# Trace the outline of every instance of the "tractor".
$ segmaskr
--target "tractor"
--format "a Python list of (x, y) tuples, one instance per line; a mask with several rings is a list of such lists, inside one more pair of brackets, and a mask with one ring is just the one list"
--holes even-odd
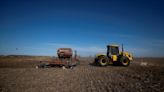
[(119, 45), (111, 44), (113, 45), (107, 45), (107, 51), (106, 55), (104, 54), (96, 54), (96, 55), (95, 59), (94, 64), (101, 66), (106, 66), (111, 64), (116, 65), (129, 66), (130, 63), (133, 59), (132, 55), (128, 52), (124, 52), (123, 43), (122, 46), (122, 51), (119, 51)]

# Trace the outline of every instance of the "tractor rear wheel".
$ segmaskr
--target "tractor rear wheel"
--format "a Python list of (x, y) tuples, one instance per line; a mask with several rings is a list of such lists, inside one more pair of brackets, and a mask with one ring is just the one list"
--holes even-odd
[(127, 57), (123, 56), (119, 59), (121, 60), (119, 61), (122, 66), (129, 66), (130, 62), (130, 61)]
[(102, 66), (107, 66), (108, 64), (108, 59), (105, 57), (100, 57), (98, 63), (99, 61), (99, 65)]

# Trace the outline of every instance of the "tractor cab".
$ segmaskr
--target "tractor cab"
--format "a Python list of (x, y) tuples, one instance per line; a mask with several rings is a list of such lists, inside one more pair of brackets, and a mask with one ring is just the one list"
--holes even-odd
[(115, 55), (119, 55), (119, 46), (117, 45), (107, 45), (107, 56)]
[(113, 60), (111, 61), (117, 61), (119, 54), (120, 56), (119, 51), (119, 46), (117, 45), (107, 45), (107, 57), (111, 59)]

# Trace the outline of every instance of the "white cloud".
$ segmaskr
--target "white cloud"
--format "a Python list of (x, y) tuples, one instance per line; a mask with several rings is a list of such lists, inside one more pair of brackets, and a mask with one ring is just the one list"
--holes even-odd
[(55, 43), (48, 43), (47, 45), (51, 46), (56, 49), (64, 47), (68, 48), (72, 48), (72, 49), (77, 51), (78, 53), (86, 56), (91, 55), (93, 55), (97, 53), (105, 53), (106, 52), (106, 48), (105, 47), (103, 48), (96, 46), (97, 45), (85, 47), (81, 46), (79, 46), (71, 44)]
[(131, 48), (132, 47), (128, 48), (124, 51), (127, 51), (134, 55), (136, 57), (137, 56), (141, 56), (145, 55), (149, 53), (149, 49), (141, 48), (138, 47), (137, 49), (137, 47)]
[(157, 40), (152, 40), (151, 42), (152, 46), (163, 47), (164, 49), (164, 40), (160, 39), (155, 39)]
[[(86, 46), (82, 46), (77, 44), (71, 44), (55, 43), (43, 43), (45, 44), (41, 44), (36, 46), (29, 46), (21, 48), (18, 48), (18, 50), (10, 48), (9, 50), (4, 50), (6, 51), (1, 50), (1, 54), (2, 52), (5, 53), (10, 53), (21, 54), (44, 55), (56, 56), (56, 50), (59, 48), (64, 48), (64, 47), (68, 48), (72, 48), (72, 49), (77, 51), (78, 55), (83, 56), (90, 56), (90, 55), (92, 56), (98, 53), (102, 53), (105, 54), (106, 52), (106, 47), (104, 46), (100, 47), (102, 46), (94, 45), (94, 44)], [(127, 51), (131, 53), (136, 57), (145, 56), (164, 56), (164, 53), (160, 50), (163, 50), (164, 48), (164, 40), (150, 40), (152, 41), (144, 44), (146, 45), (141, 44), (135, 45), (131, 46), (133, 45), (126, 46), (128, 45), (123, 46), (125, 47), (125, 51)]]
[(75, 47), (76, 50), (84, 52), (100, 52), (101, 51), (102, 52), (106, 50), (104, 48), (96, 47)]
[(162, 52), (163, 48), (162, 50), (163, 46), (161, 49), (159, 46), (150, 47), (152, 46), (148, 47), (144, 46), (142, 47), (137, 46), (133, 47), (130, 47), (126, 49), (128, 51), (132, 53), (134, 57), (163, 57), (164, 55), (164, 53)]

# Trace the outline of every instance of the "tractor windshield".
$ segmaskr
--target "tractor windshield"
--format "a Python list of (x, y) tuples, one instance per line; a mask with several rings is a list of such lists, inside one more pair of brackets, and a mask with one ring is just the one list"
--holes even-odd
[(118, 47), (114, 47), (112, 46), (110, 50), (111, 50), (111, 54), (114, 55), (120, 54), (119, 53), (119, 48)]

